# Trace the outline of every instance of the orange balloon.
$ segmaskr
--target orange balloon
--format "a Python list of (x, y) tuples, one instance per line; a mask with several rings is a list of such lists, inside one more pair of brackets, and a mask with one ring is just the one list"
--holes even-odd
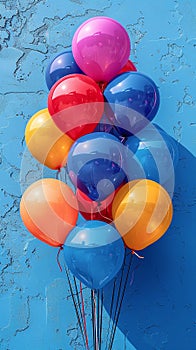
[(32, 155), (41, 163), (52, 169), (59, 169), (65, 165), (67, 159), (68, 153), (74, 141), (68, 136), (58, 129), (51, 117), (47, 109), (43, 109), (36, 113), (29, 121), (26, 127), (25, 134), (25, 138), (27, 146)]
[(141, 250), (158, 240), (166, 231), (171, 223), (173, 212), (172, 202), (169, 195), (161, 185), (151, 180), (145, 179), (140, 180), (135, 180), (128, 183), (121, 188), (114, 199), (112, 209), (114, 224), (121, 235), (126, 245), (133, 250)]
[(23, 222), (26, 227), (35, 237), (48, 244), (55, 247), (60, 246), (63, 244), (69, 232), (75, 227), (78, 217), (78, 206), (76, 198), (71, 189), (64, 183), (58, 180), (49, 178), (40, 180), (30, 185), (24, 193), (21, 200), (20, 207), (20, 214)]

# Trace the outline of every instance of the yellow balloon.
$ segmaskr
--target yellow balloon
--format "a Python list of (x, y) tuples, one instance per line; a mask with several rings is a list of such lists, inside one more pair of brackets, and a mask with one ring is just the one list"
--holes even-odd
[(126, 245), (133, 250), (141, 250), (158, 240), (166, 231), (171, 223), (173, 212), (172, 202), (169, 195), (161, 185), (151, 180), (145, 179), (135, 180), (128, 183), (123, 186), (116, 195), (113, 202), (112, 211), (114, 223), (117, 229), (121, 235)]
[(74, 141), (69, 137), (57, 128), (50, 115), (47, 109), (43, 109), (36, 113), (29, 121), (26, 127), (25, 134), (25, 138), (27, 146), (32, 155), (41, 163), (52, 169), (59, 169), (66, 164), (68, 153)]

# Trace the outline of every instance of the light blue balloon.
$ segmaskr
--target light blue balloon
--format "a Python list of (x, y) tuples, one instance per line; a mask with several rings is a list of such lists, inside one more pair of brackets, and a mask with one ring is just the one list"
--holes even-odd
[(64, 243), (64, 255), (65, 261), (72, 274), (88, 287), (96, 290), (104, 287), (109, 281), (113, 279), (120, 269), (123, 263), (125, 250), (123, 241), (117, 230), (112, 226), (103, 222), (93, 220), (95, 221), (87, 221), (84, 225), (75, 227), (70, 233)]
[[(145, 178), (155, 181), (163, 185), (171, 178), (174, 177), (174, 170), (178, 162), (178, 147), (176, 142), (165, 132), (161, 128), (154, 124), (148, 126), (148, 128), (144, 129), (136, 136), (131, 136), (126, 139), (125, 145), (128, 149), (135, 152), (134, 156), (130, 159), (125, 157), (126, 167), (126, 174), (129, 181), (136, 179)], [(136, 147), (138, 149), (135, 151)]]

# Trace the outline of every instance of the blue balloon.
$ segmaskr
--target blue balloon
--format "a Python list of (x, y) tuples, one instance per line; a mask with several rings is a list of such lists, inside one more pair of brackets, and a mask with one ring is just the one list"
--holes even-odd
[(94, 128), (94, 132), (103, 132), (113, 134), (113, 126), (111, 122), (110, 122), (105, 114), (104, 113), (100, 121), (97, 125), (95, 129)]
[(119, 129), (119, 133), (124, 136), (128, 136), (137, 132), (146, 126), (146, 124), (154, 118), (158, 110), (160, 101), (159, 92), (157, 87), (152, 79), (141, 73), (137, 72), (127, 72), (118, 76), (109, 83), (104, 91), (104, 95), (107, 102), (110, 104), (111, 110), (108, 110), (108, 112), (113, 112), (113, 116), (116, 125)]
[(45, 77), (47, 86), (50, 91), (51, 88), (58, 80), (67, 75), (76, 73), (79, 74), (84, 74), (76, 63), (71, 50), (66, 52), (63, 52), (58, 55), (51, 61), (47, 67)]
[(82, 191), (90, 198), (95, 201), (101, 201), (108, 197), (113, 192), (122, 184), (125, 178), (125, 174), (121, 167), (123, 163), (125, 147), (115, 136), (104, 132), (98, 132), (94, 133), (88, 134), (78, 139), (73, 145), (69, 153), (67, 163), (69, 175), (72, 183)]
[[(103, 132), (108, 133), (114, 136), (119, 139), (122, 144), (124, 144), (127, 138), (128, 137), (123, 137), (120, 132), (118, 127), (115, 126), (115, 122), (113, 119), (113, 122), (107, 118), (106, 114), (104, 113), (103, 117), (102, 117), (100, 122), (95, 129), (94, 132)], [(139, 145), (139, 143), (135, 143), (135, 149), (133, 146), (131, 150), (134, 154), (135, 153)]]
[(123, 241), (117, 230), (111, 225), (98, 221), (88, 221), (82, 226), (76, 226), (69, 234), (64, 243), (64, 256), (66, 264), (75, 277), (76, 277), (87, 286), (92, 289), (98, 289), (102, 288), (112, 279), (113, 279), (120, 269), (123, 263), (125, 250)]
[(123, 137), (119, 131), (119, 128), (115, 126), (115, 121), (114, 124), (107, 118), (106, 114), (104, 114), (100, 121), (93, 132), (103, 132), (108, 133), (114, 136), (120, 140), (120, 142), (124, 143), (125, 139), (125, 137)]
[(100, 122), (96, 127), (94, 131), (92, 132), (104, 132), (108, 133), (113, 134), (113, 128), (110, 124), (106, 123)]
[(119, 133), (119, 129), (113, 125), (108, 121), (109, 122), (101, 120), (93, 132), (103, 132), (108, 133), (114, 136), (120, 140), (120, 142), (122, 142), (124, 141), (124, 137)]
[(148, 127), (142, 130), (138, 135), (138, 137), (134, 136), (130, 136), (125, 143), (126, 147), (133, 152), (137, 148), (135, 153), (132, 158), (125, 157), (126, 161), (126, 173), (129, 181), (134, 179), (145, 178), (150, 179), (164, 185), (169, 178), (173, 176), (174, 178), (174, 169), (177, 164), (178, 160), (178, 150), (177, 143), (165, 132), (157, 126), (152, 124)]

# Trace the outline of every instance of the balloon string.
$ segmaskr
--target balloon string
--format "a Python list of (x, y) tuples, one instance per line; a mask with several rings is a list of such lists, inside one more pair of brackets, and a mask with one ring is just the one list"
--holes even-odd
[[(128, 281), (129, 274), (132, 263), (132, 256), (131, 254), (131, 259), (129, 265), (128, 263), (128, 267), (127, 271), (123, 288), (121, 296), (120, 304), (119, 302), (117, 307), (118, 309), (118, 311), (116, 317), (113, 324), (114, 328), (113, 327), (112, 334), (110, 340), (110, 342), (108, 350), (112, 350), (112, 348), (116, 331), (117, 326), (123, 301), (127, 285)], [(125, 264), (125, 261), (124, 262)], [(121, 287), (120, 288), (121, 290)]]
[(69, 271), (65, 265), (65, 269), (67, 277), (70, 290), (72, 298), (72, 299), (74, 306), (77, 318), (81, 333), (84, 344), (84, 345), (86, 344), (85, 341), (83, 331), (82, 325), (78, 309), (79, 305), (78, 306), (74, 295), (73, 289), (70, 278), (69, 273)]
[(137, 265), (136, 266), (133, 270), (131, 275), (130, 286), (132, 286), (134, 281), (135, 275), (135, 271), (140, 267), (140, 263)]
[(98, 344), (99, 342), (99, 335), (100, 319), (100, 306), (99, 293), (99, 289), (98, 291), (97, 289), (96, 294), (97, 299), (96, 297), (97, 308), (96, 313), (97, 329), (97, 334)]
[(108, 345), (110, 331), (111, 325), (112, 314), (113, 314), (114, 299), (116, 288), (116, 278), (114, 279), (113, 288), (111, 302), (110, 306), (110, 310), (109, 315), (110, 315), (108, 328), (107, 334), (106, 345), (105, 350), (109, 349), (108, 348), (107, 344)]
[[(118, 289), (116, 302), (116, 306), (114, 314), (113, 322), (111, 330), (110, 340), (109, 341), (109, 345), (108, 349), (105, 350), (108, 350), (109, 349), (112, 342), (113, 337), (113, 333), (115, 329), (115, 324), (118, 311), (120, 297), (122, 284), (123, 282), (124, 273), (126, 257), (126, 254), (125, 254), (122, 268), (121, 273), (120, 283)], [(112, 318), (112, 315), (111, 316)]]
[(89, 350), (89, 345), (87, 331), (86, 316), (85, 314), (84, 301), (82, 289), (82, 284), (80, 281), (80, 293), (82, 305), (82, 314), (84, 329), (84, 333), (85, 337), (86, 345), (87, 350)]
[(132, 255), (134, 255), (138, 257), (136, 258), (143, 259), (144, 259), (144, 256), (142, 256), (137, 253), (133, 250), (131, 251)]
[[(75, 293), (77, 300), (79, 312), (78, 312), (82, 321), (82, 325), (84, 330), (85, 341), (86, 343), (85, 343), (87, 350), (89, 350), (88, 340), (87, 333), (86, 321), (85, 312), (83, 311), (84, 309), (84, 302), (83, 293), (82, 296), (82, 300), (83, 298), (82, 302), (80, 302), (79, 297), (79, 292), (77, 284), (76, 278), (74, 275), (73, 277), (75, 289)], [(81, 305), (83, 303), (83, 309), (82, 311)], [(84, 318), (83, 316), (84, 313)], [(87, 342), (86, 341), (87, 338)], [(82, 284), (81, 285), (82, 287)]]
[(98, 211), (101, 217), (103, 217), (105, 219), (110, 220), (108, 221), (112, 222), (114, 221), (110, 218), (103, 215), (100, 210), (100, 204), (98, 204), (97, 209), (98, 207)]
[(96, 350), (95, 334), (95, 325), (94, 310), (94, 305), (93, 294), (93, 290), (91, 290), (91, 300), (92, 316), (92, 323), (93, 339), (93, 349)]
[(102, 340), (102, 331), (103, 315), (103, 298), (104, 300), (103, 292), (103, 288), (101, 291), (101, 304), (100, 319), (100, 327), (99, 334), (100, 350), (101, 350)]
[[(74, 275), (73, 277), (75, 289), (75, 293), (77, 300), (79, 312), (81, 320), (83, 320), (82, 312), (81, 303), (79, 297), (79, 292), (77, 284), (76, 278)], [(83, 327), (84, 329), (84, 325), (83, 323)]]
[(58, 250), (56, 258), (57, 263), (61, 272), (62, 272), (62, 266), (61, 266), (59, 258), (60, 258), (60, 254), (63, 249), (63, 246), (61, 245)]
[(97, 324), (96, 314), (97, 316), (97, 308), (95, 295), (95, 291), (93, 289), (93, 295), (94, 311), (94, 316), (95, 332), (95, 340), (96, 350), (99, 350), (98, 333)]

